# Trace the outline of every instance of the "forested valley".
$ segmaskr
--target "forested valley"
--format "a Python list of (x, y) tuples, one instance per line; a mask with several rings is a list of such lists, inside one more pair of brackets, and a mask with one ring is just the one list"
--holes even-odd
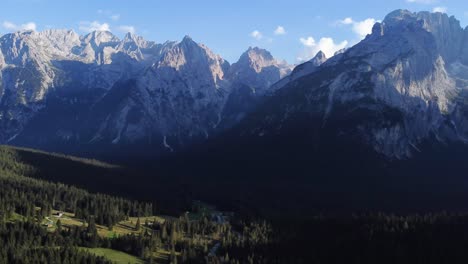
[[(407, 215), (397, 215), (386, 213), (369, 213), (338, 215), (303, 212), (301, 217), (294, 215), (280, 217), (243, 210), (234, 212), (220, 211), (213, 206), (194, 200), (182, 210), (178, 202), (176, 210), (167, 212), (159, 208), (155, 200), (139, 200), (94, 192), (62, 183), (35, 178), (40, 169), (23, 159), (19, 151), (47, 158), (49, 165), (72, 162), (77, 170), (72, 174), (105, 171), (110, 176), (117, 166), (95, 161), (8, 147), (0, 147), (0, 241), (2, 245), (0, 256), (0, 263), (345, 263), (462, 263), (468, 256), (464, 246), (468, 241), (468, 215), (461, 213), (426, 213)], [(48, 173), (54, 172), (53, 168), (47, 168)]]

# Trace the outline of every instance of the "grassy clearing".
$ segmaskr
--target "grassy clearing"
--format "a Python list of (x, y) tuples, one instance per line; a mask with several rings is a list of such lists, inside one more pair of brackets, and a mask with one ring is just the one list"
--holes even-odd
[[(124, 235), (133, 234), (140, 234), (144, 232), (148, 229), (145, 225), (147, 223), (150, 225), (155, 224), (161, 224), (176, 218), (169, 216), (151, 216), (147, 217), (131, 217), (124, 221), (117, 223), (110, 231), (108, 226), (96, 225), (98, 235), (104, 238), (112, 238)], [(52, 210), (50, 215), (43, 219), (41, 223), (42, 225), (47, 226), (47, 231), (54, 232), (57, 228), (57, 221), (60, 220), (62, 227), (67, 228), (75, 226), (82, 226), (86, 227), (89, 225), (82, 219), (76, 218), (74, 213)], [(137, 264), (146, 262), (139, 258), (120, 251), (104, 248), (89, 248), (81, 247), (79, 248), (98, 256), (102, 256), (117, 264), (137, 263)], [(152, 253), (155, 263), (168, 263), (171, 255), (170, 251), (164, 248), (160, 248)], [(216, 212), (215, 208), (206, 204), (200, 204), (198, 213), (196, 214), (189, 213), (190, 218), (200, 218), (204, 215), (208, 216), (212, 213)], [(216, 238), (198, 237), (197, 241), (199, 242), (194, 244), (196, 246), (201, 246), (205, 244), (212, 244)], [(24, 220), (24, 217), (18, 214), (14, 213), (9, 221), (20, 221)], [(136, 224), (139, 218), (141, 227), (140, 230), (136, 230)], [(180, 252), (175, 252), (176, 255), (180, 255)], [(40, 210), (42, 208), (37, 207), (36, 210)]]
[(118, 222), (110, 231), (108, 227), (97, 225), (98, 233), (101, 237), (105, 237), (110, 238), (130, 234), (138, 234), (145, 230), (145, 224), (147, 220), (149, 224), (155, 222), (161, 224), (165, 222), (164, 218), (157, 216), (152, 216), (148, 217), (140, 217), (141, 230), (136, 230), (136, 224), (139, 218), (135, 217), (130, 217), (129, 220)]
[[(107, 226), (97, 225), (96, 226), (98, 233), (101, 237), (110, 238), (116, 237), (129, 234), (138, 234), (145, 230), (145, 223), (147, 222), (151, 224), (154, 222), (161, 224), (166, 221), (165, 217), (155, 216), (150, 216), (148, 217), (140, 217), (141, 230), (137, 231), (136, 228), (136, 224), (139, 217), (130, 217), (128, 220), (119, 222), (110, 231)], [(57, 221), (60, 219), (61, 223), (63, 227), (82, 226), (87, 226), (87, 223), (80, 219), (75, 217), (74, 213), (64, 212), (61, 217), (56, 216), (59, 211), (55, 210), (52, 210), (52, 215), (48, 217), (48, 220), (44, 219), (42, 223), (45, 224), (49, 222), (49, 220), (53, 222), (53, 226), (48, 228), (49, 231), (55, 231)]]
[(145, 262), (139, 258), (125, 253), (123, 252), (105, 248), (88, 248), (80, 247), (80, 249), (82, 249), (92, 254), (94, 254), (98, 256), (102, 256), (111, 261), (117, 264), (144, 264)]

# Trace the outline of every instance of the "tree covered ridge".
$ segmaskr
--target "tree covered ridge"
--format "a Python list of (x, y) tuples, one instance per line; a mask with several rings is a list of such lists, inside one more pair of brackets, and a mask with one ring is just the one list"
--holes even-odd
[(57, 160), (61, 159), (62, 160), (67, 160), (79, 163), (86, 165), (105, 168), (112, 168), (116, 169), (121, 167), (114, 164), (107, 163), (99, 160), (79, 157), (58, 153), (45, 152), (40, 150), (21, 147), (13, 146), (0, 145), (0, 153), (3, 153), (11, 158), (14, 158), (16, 162), (22, 161), (18, 154), (20, 152), (26, 152), (33, 153), (39, 155), (48, 156)]
[[(34, 166), (34, 162), (24, 161), (17, 149), (0, 146), (0, 241), (4, 246), (4, 250), (0, 252), (0, 263), (57, 263), (108, 263), (104, 259), (93, 256), (79, 250), (78, 247), (112, 249), (136, 256), (151, 263), (157, 258), (157, 252), (166, 252), (168, 263), (195, 263), (218, 262), (217, 251), (221, 251), (221, 242), (242, 241), (250, 236), (242, 235), (233, 229), (228, 221), (220, 218), (213, 219), (210, 213), (197, 213), (199, 209), (196, 205), (192, 209), (197, 219), (189, 219), (187, 212), (178, 218), (172, 217), (161, 222), (146, 216), (154, 216), (154, 209), (151, 203), (136, 201), (104, 194), (94, 193), (69, 185), (44, 180), (36, 177), (43, 168)], [(137, 220), (131, 233), (109, 236), (99, 233), (98, 226), (107, 228), (111, 234), (115, 225), (127, 225), (131, 217)], [(51, 213), (56, 211), (71, 214), (80, 222), (73, 225), (63, 224), (59, 216), (51, 228)], [(57, 159), (52, 155), (39, 153), (49, 164), (61, 166), (62, 158)], [(234, 256), (229, 263), (238, 263)], [(54, 173), (53, 168), (48, 167), (46, 171)], [(84, 169), (76, 174), (88, 172)], [(102, 171), (96, 169), (93, 173)], [(59, 169), (58, 174), (64, 172)], [(146, 219), (140, 222), (140, 218)]]
[(38, 214), (42, 218), (50, 214), (52, 209), (74, 213), (76, 217), (88, 220), (92, 217), (95, 218), (96, 223), (108, 226), (111, 226), (120, 221), (132, 216), (148, 216), (153, 214), (153, 207), (151, 203), (145, 203), (112, 196), (104, 194), (93, 194), (85, 190), (59, 183), (54, 183), (23, 176), (33, 174), (36, 169), (32, 166), (21, 161), (16, 152), (12, 149), (0, 147), (0, 211), (4, 212), (4, 216), (8, 218), (14, 212), (26, 217), (32, 217), (36, 216), (36, 208), (41, 208)]

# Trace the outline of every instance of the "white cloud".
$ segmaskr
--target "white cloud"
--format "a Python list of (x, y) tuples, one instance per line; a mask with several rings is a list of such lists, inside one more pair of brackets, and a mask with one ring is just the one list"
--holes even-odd
[(315, 39), (314, 38), (309, 36), (310, 37), (304, 38), (300, 38), (300, 41), (304, 46), (311, 47), (315, 45), (316, 45)]
[(427, 4), (432, 4), (438, 2), (438, 0), (406, 0), (407, 2), (412, 3)]
[(35, 31), (37, 26), (36, 25), (34, 22), (31, 22), (21, 25), (21, 28), (25, 30), (33, 30)]
[(14, 23), (8, 21), (4, 21), (2, 25), (5, 29), (15, 31), (17, 27)]
[(305, 46), (303, 51), (297, 59), (300, 61), (305, 61), (310, 59), (316, 55), (320, 51), (324, 52), (328, 58), (332, 57), (336, 52), (344, 48), (348, 45), (348, 41), (345, 40), (339, 43), (335, 43), (335, 41), (331, 38), (327, 37), (321, 38), (317, 43), (313, 37), (310, 36), (306, 38), (300, 38), (300, 42)]
[(118, 30), (122, 32), (126, 33), (130, 32), (129, 33), (135, 34), (136, 30), (137, 29), (133, 26), (127, 25), (122, 25), (118, 27)]
[(433, 8), (433, 12), (447, 13), (447, 7), (439, 6), (437, 7), (435, 7)]
[(120, 18), (120, 14), (114, 14), (109, 17), (114, 21), (118, 21)]
[(282, 35), (286, 34), (286, 31), (284, 27), (282, 26), (278, 26), (274, 32), (275, 35)]
[(257, 40), (261, 40), (263, 38), (263, 34), (260, 31), (257, 30), (253, 31), (251, 34), (250, 32), (250, 36), (256, 39)]
[(93, 22), (85, 21), (81, 21), (79, 24), (79, 30), (83, 31), (83, 32), (102, 31), (110, 31), (110, 28), (109, 24), (105, 23), (101, 23), (98, 21), (91, 21)]
[(380, 22), (373, 18), (368, 18), (364, 20), (360, 21), (355, 21), (350, 17), (348, 17), (344, 19), (339, 21), (340, 24), (347, 25), (352, 25), (352, 29), (354, 33), (358, 35), (360, 39), (362, 39), (372, 32), (372, 29), (375, 23)]
[(25, 30), (29, 31), (30, 30), (35, 31), (37, 27), (35, 23), (33, 22), (29, 22), (24, 24), (18, 25), (17, 25), (9, 21), (4, 21), (2, 24), (3, 28), (10, 31), (18, 31)]
[(344, 19), (339, 22), (346, 25), (353, 24), (354, 21), (353, 20), (351, 17), (348, 17)]
[(373, 18), (369, 18), (362, 21), (356, 22), (353, 23), (353, 31), (361, 37), (361, 39), (366, 37), (367, 35), (372, 33), (372, 29), (374, 25), (377, 21)]

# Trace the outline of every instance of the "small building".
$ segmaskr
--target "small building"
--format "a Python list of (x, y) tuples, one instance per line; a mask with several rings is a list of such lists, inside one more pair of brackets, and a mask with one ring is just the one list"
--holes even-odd
[(64, 213), (62, 212), (56, 212), (58, 213), (54, 214), (55, 217), (60, 218), (62, 217)]

